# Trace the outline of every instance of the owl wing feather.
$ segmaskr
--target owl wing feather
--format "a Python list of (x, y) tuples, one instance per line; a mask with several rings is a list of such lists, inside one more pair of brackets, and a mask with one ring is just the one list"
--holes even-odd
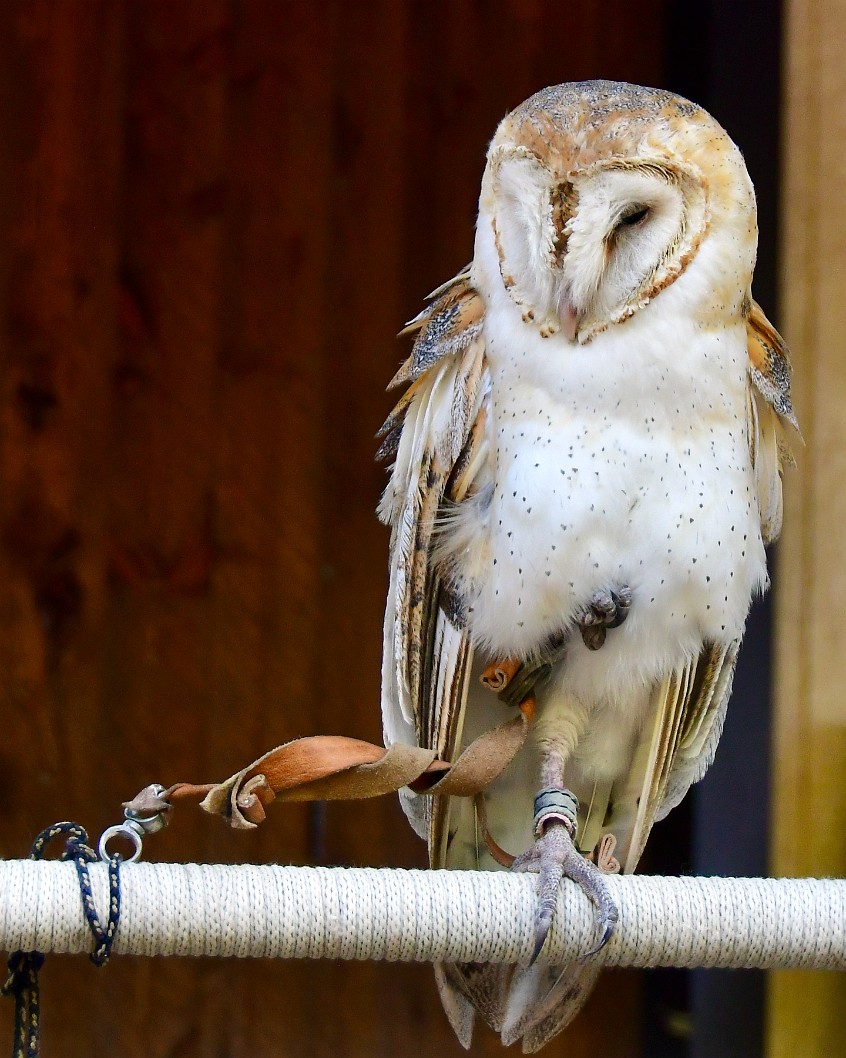
[[(431, 558), (438, 522), (446, 507), (459, 503), (476, 488), (487, 459), (486, 411), (490, 387), (482, 334), (483, 303), (469, 281), (468, 268), (433, 293), (431, 302), (401, 333), (416, 335), (411, 354), (390, 385), (410, 384), (381, 429), (381, 457), (395, 457), (390, 479), (379, 509), (380, 518), (392, 527), (389, 594), (384, 629), (382, 709), (385, 741), (422, 745), (449, 759), (459, 738), (467, 673), (473, 653), (460, 611)], [(404, 798), (403, 805), (414, 827), (424, 837), (429, 837), (428, 807), (421, 801)]]
[(780, 531), (782, 518), (782, 500), (781, 477), (784, 467), (793, 463), (787, 438), (789, 426), (801, 437), (790, 395), (791, 365), (786, 344), (755, 301), (749, 298), (745, 307), (749, 364), (749, 429), (751, 454), (755, 471), (764, 542), (768, 543), (776, 539)]
[(725, 715), (739, 642), (725, 644), (708, 644), (698, 656), (668, 675), (657, 689), (653, 723), (646, 727), (619, 799), (620, 805), (636, 805), (633, 823), (621, 833), (613, 827), (621, 843), (619, 853), (624, 872), (629, 873), (634, 870), (643, 852), (651, 827), (681, 801), (692, 783), (702, 777), (713, 759), (704, 751), (718, 740)]

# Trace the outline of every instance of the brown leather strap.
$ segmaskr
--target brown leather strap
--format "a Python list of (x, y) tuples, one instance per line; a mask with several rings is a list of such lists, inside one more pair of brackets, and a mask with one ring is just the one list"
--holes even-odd
[[(299, 739), (273, 749), (223, 782), (206, 787), (179, 783), (161, 796), (162, 803), (178, 797), (205, 794), (200, 806), (209, 813), (220, 815), (236, 829), (252, 829), (265, 819), (266, 806), (274, 800), (297, 801), (370, 798), (408, 787), (420, 795), (475, 796), (500, 774), (523, 745), (534, 708), (534, 699), (529, 698), (521, 705), (516, 715), (471, 743), (453, 765), (437, 759), (434, 751), (397, 744), (387, 748), (343, 736), (315, 736)], [(131, 802), (130, 807), (146, 811), (154, 806)]]
[(517, 754), (524, 743), (535, 706), (535, 698), (527, 698), (521, 705), (514, 717), (475, 739), (462, 753), (451, 767), (446, 775), (425, 791), (429, 794), (473, 797), (484, 789), (498, 776)]
[(264, 820), (266, 806), (274, 800), (291, 801), (358, 799), (377, 796), (399, 789), (428, 771), (442, 772), (450, 766), (436, 759), (434, 752), (397, 744), (387, 749), (362, 741), (341, 736), (313, 736), (293, 741), (276, 748), (210, 790), (200, 805), (205, 811), (222, 816), (235, 828), (248, 830)]

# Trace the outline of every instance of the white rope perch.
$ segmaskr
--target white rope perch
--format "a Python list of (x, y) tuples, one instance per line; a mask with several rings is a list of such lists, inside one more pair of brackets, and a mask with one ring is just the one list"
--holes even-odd
[[(528, 962), (533, 946), (534, 877), (505, 873), (140, 863), (121, 867), (122, 914), (113, 952), (146, 956), (163, 955), (440, 961)], [(613, 875), (608, 881), (621, 914), (616, 934), (598, 957), (605, 965), (846, 969), (846, 880), (681, 878)], [(0, 951), (85, 952), (93, 943), (83, 919), (75, 867), (67, 862), (0, 861)], [(543, 953), (561, 963), (591, 949), (595, 942), (591, 905), (575, 884), (563, 883), (557, 916)], [(96, 905), (104, 914), (108, 895), (105, 864), (90, 867)]]

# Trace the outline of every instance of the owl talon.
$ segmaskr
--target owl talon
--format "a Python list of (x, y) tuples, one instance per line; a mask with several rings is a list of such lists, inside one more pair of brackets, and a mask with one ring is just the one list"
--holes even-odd
[(515, 859), (512, 870), (519, 872), (535, 872), (539, 874), (538, 889), (538, 902), (535, 914), (535, 942), (530, 963), (534, 964), (546, 941), (556, 910), (558, 892), (563, 876), (576, 882), (595, 907), (595, 921), (601, 932), (601, 940), (582, 958), (586, 958), (601, 950), (613, 934), (618, 918), (618, 911), (602, 873), (579, 853), (575, 846), (568, 825), (555, 821), (547, 824), (531, 849)]
[(631, 589), (627, 586), (622, 586), (616, 590), (611, 590), (610, 595), (615, 607), (615, 614), (614, 618), (608, 625), (609, 628), (615, 628), (620, 626), (626, 620), (632, 600), (632, 594)]
[(627, 586), (620, 586), (614, 589), (603, 589), (596, 592), (585, 607), (576, 614), (575, 621), (579, 628), (586, 647), (594, 651), (600, 649), (606, 640), (607, 629), (619, 627), (626, 620), (632, 599), (631, 589)]
[(580, 625), (580, 629), (583, 641), (585, 645), (589, 650), (594, 651), (599, 650), (604, 644), (607, 635), (606, 626), (603, 624), (590, 624), (586, 625)]
[(604, 927), (603, 935), (598, 944), (592, 949), (582, 956), (579, 957), (582, 959), (587, 959), (599, 953), (605, 946), (611, 938), (613, 934), (617, 920), (616, 918), (611, 922), (607, 923)]

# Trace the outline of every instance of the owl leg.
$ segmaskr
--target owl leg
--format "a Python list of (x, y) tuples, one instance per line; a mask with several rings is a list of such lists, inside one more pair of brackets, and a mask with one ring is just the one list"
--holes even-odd
[(553, 803), (564, 797), (573, 795), (563, 787), (543, 789), (536, 798), (536, 818), (541, 817), (536, 826), (537, 839), (532, 848), (515, 860), (512, 869), (516, 871), (531, 871), (539, 874), (538, 901), (535, 916), (535, 943), (531, 963), (536, 960), (545, 942), (555, 914), (558, 893), (562, 879), (566, 877), (576, 882), (595, 907), (595, 918), (600, 934), (599, 942), (587, 955), (595, 954), (609, 941), (618, 920), (618, 911), (602, 872), (594, 864), (578, 851), (574, 842), (576, 824), (559, 816), (560, 805)]
[(618, 919), (618, 911), (602, 872), (579, 852), (575, 845), (578, 805), (577, 797), (564, 786), (564, 766), (580, 736), (587, 715), (575, 710), (567, 718), (560, 716), (542, 732), (540, 740), (542, 759), (541, 777), (542, 787), (535, 799), (534, 831), (536, 839), (534, 845), (514, 861), (512, 870), (539, 873), (538, 902), (535, 915), (535, 945), (531, 962), (536, 960), (547, 937), (556, 909), (558, 891), (563, 877), (573, 879), (593, 904), (600, 937), (598, 944), (589, 954), (596, 954), (610, 939)]
[(632, 601), (632, 594), (629, 587), (624, 585), (609, 589), (602, 589), (594, 594), (580, 612), (576, 614), (575, 621), (579, 628), (585, 645), (591, 650), (599, 650), (604, 643), (608, 629), (617, 627), (625, 621)]

